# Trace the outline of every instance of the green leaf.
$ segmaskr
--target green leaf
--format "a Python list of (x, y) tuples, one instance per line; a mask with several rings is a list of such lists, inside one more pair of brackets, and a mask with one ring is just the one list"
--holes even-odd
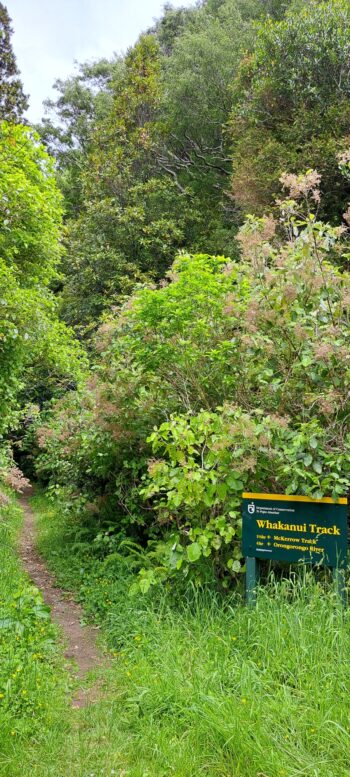
[(196, 562), (201, 556), (202, 554), (202, 550), (200, 544), (197, 542), (195, 542), (188, 546), (187, 551), (188, 560), (192, 563)]
[(139, 584), (141, 592), (143, 593), (147, 593), (149, 590), (151, 586), (151, 580), (147, 578), (142, 578), (144, 579), (141, 579)]
[(225, 483), (219, 483), (217, 486), (217, 494), (220, 501), (224, 501), (226, 499), (227, 493), (227, 488)]
[(309, 466), (312, 463), (313, 459), (312, 455), (309, 453), (305, 455), (303, 460), (305, 465), (305, 466)]
[(240, 492), (243, 490), (244, 486), (243, 481), (240, 480), (236, 478), (232, 475), (231, 475), (227, 478), (226, 482), (229, 488), (232, 490)]

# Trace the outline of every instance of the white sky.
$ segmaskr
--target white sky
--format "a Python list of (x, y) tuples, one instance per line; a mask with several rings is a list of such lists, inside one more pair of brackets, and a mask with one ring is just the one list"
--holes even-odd
[[(116, 52), (123, 52), (135, 42), (140, 32), (151, 26), (153, 20), (161, 15), (164, 0), (8, 0), (4, 0), (12, 20), (14, 31), (12, 42), (20, 71), (25, 93), (30, 95), (30, 105), (27, 115), (31, 122), (37, 121), (43, 116), (42, 103), (44, 99), (53, 95), (52, 84), (58, 78), (64, 78), (74, 71), (74, 60), (81, 62), (111, 56)], [(171, 0), (174, 7), (195, 5), (195, 0)]]

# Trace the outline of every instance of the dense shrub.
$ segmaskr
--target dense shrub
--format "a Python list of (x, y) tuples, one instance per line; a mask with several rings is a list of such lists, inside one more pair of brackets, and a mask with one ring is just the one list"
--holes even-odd
[(85, 388), (60, 400), (36, 432), (41, 452), (37, 465), (40, 476), (51, 479), (53, 486), (71, 508), (74, 504), (81, 520), (106, 529), (106, 551), (126, 538), (137, 540), (146, 551), (140, 554), (141, 584), (144, 590), (159, 578), (189, 574), (202, 579), (214, 574), (224, 579), (239, 572), (240, 495), (244, 487), (309, 495), (316, 498), (346, 494), (350, 483), (350, 438), (348, 428), (350, 363), (348, 350), (350, 275), (339, 269), (344, 228), (321, 223), (315, 213), (319, 203), (319, 176), (313, 171), (303, 176), (283, 175), (282, 185), (290, 190), (290, 197), (280, 203), (282, 225), (287, 237), (281, 243), (272, 217), (249, 218), (239, 233), (242, 254), (240, 262), (204, 255), (178, 257), (166, 279), (159, 287), (139, 290), (115, 318), (107, 320), (99, 334), (100, 360)]

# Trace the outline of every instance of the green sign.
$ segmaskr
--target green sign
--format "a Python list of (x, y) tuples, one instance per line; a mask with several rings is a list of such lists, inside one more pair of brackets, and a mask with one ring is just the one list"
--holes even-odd
[(313, 500), (307, 497), (269, 494), (243, 493), (243, 554), (247, 557), (270, 560), (279, 560), (294, 564), (300, 561), (324, 565), (336, 569), (343, 569), (347, 566), (348, 544), (347, 511), (347, 500), (343, 498), (338, 501), (328, 498)]

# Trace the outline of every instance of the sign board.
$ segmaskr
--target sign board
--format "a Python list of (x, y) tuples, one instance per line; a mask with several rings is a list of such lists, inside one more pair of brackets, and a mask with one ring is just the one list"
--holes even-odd
[(263, 559), (284, 561), (295, 564), (300, 561), (321, 564), (334, 568), (343, 568), (347, 566), (348, 535), (347, 522), (347, 499), (341, 499), (337, 502), (330, 498), (315, 500), (302, 496), (243, 493), (243, 555)]

